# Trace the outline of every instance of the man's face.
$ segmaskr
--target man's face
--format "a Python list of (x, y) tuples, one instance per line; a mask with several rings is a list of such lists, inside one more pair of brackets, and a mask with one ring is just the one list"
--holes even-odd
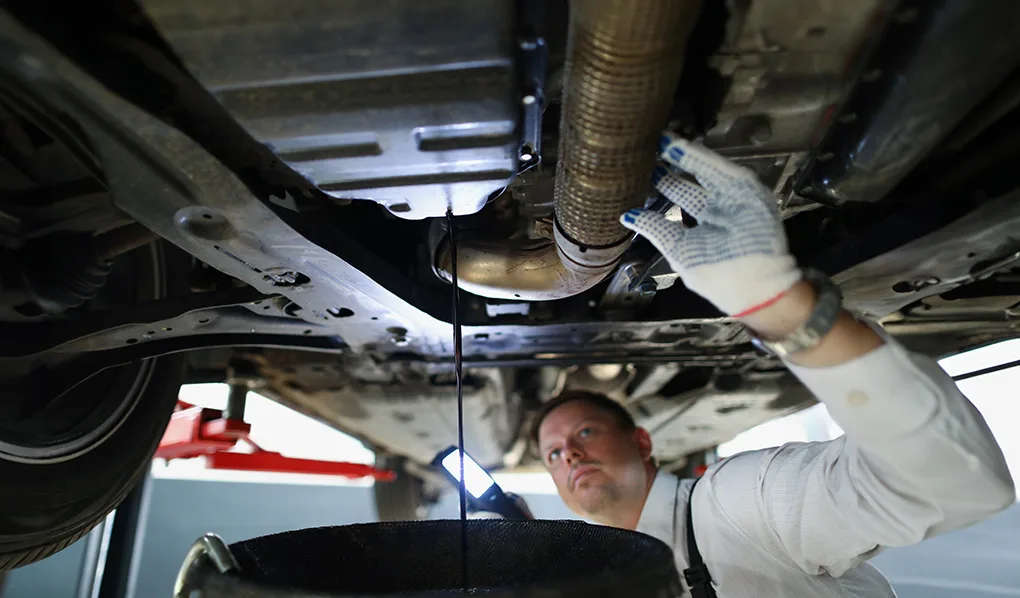
[(624, 505), (641, 507), (647, 491), (649, 480), (648, 462), (651, 451), (650, 439), (645, 429), (624, 430), (617, 419), (605, 409), (581, 400), (568, 402), (556, 408), (547, 415), (540, 425), (538, 439), (542, 458), (553, 478), (560, 496), (571, 510), (582, 516), (598, 520), (606, 519), (606, 515)]

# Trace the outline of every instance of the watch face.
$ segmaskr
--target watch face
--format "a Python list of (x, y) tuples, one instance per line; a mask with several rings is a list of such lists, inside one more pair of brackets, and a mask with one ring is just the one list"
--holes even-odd
[(766, 353), (775, 355), (775, 353), (769, 343), (753, 335), (751, 341), (753, 346)]
[[(798, 340), (803, 344), (809, 346), (815, 346), (822, 340), (823, 333), (815, 329), (804, 329), (801, 336)], [(828, 329), (823, 332), (827, 333)]]
[(773, 355), (780, 358), (784, 358), (791, 353), (796, 351), (796, 349), (791, 348), (789, 344), (782, 342), (776, 342), (772, 343), (764, 343), (767, 351)]

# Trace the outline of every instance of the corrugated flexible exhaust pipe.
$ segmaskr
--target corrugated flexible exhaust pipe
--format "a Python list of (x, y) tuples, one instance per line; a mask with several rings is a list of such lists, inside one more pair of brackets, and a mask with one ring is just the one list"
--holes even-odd
[[(698, 13), (699, 0), (572, 0), (559, 149), (554, 195), (556, 220), (554, 242), (522, 252), (519, 247), (493, 243), (478, 244), (462, 243), (458, 253), (459, 279), (464, 290), (487, 297), (541, 301), (568, 297), (593, 287), (611, 271), (630, 243), (631, 235), (617, 220), (626, 209), (642, 206), (649, 190), (659, 134), (664, 129), (680, 75), (687, 38)], [(449, 280), (449, 245), (436, 254), (436, 271)]]

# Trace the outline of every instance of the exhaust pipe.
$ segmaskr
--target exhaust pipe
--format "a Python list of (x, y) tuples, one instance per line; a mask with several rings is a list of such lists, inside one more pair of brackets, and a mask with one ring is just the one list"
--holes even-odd
[[(642, 206), (650, 188), (659, 135), (665, 125), (680, 75), (687, 38), (698, 13), (700, 0), (572, 0), (571, 7), (559, 149), (554, 194), (555, 214), (554, 243), (524, 252), (505, 243), (466, 244), (458, 250), (458, 278), (463, 289), (481, 296), (539, 301), (569, 297), (595, 286), (613, 269), (633, 237), (617, 220), (625, 210)], [(449, 246), (436, 254), (436, 271), (449, 281)]]
[(560, 130), (559, 160), (554, 193), (557, 245), (569, 268), (584, 270), (593, 268), (608, 271), (627, 247), (630, 233), (617, 221), (623, 212), (642, 205), (650, 189), (650, 175), (655, 163), (659, 135), (664, 128), (680, 75), (687, 38), (697, 14), (698, 2), (691, 0), (578, 0), (572, 1), (564, 102)]
[[(460, 288), (468, 292), (490, 298), (527, 301), (542, 301), (558, 299), (578, 294), (591, 288), (602, 280), (603, 276), (593, 276), (566, 268), (553, 242), (546, 240), (525, 242), (515, 241), (474, 241), (458, 239), (458, 280)], [(437, 255), (435, 271), (444, 280), (451, 281), (451, 270), (449, 244), (445, 243)]]

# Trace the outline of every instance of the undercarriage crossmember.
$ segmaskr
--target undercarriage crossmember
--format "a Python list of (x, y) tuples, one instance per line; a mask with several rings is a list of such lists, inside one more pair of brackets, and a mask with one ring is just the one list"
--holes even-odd
[[(115, 206), (163, 240), (248, 286), (159, 300), (71, 326), (56, 322), (45, 334), (0, 345), (5, 377), (26, 377), (31, 372), (70, 372), (52, 378), (57, 393), (82, 376), (132, 360), (197, 348), (228, 346), (267, 346), (342, 353), (371, 352), (383, 360), (429, 362), (450, 367), (453, 351), (446, 292), (418, 285), (334, 223), (350, 217), (336, 202), (342, 195), (311, 182), (309, 173), (296, 171), (246, 129), (180, 61), (138, 8), (71, 11), (60, 19), (82, 19), (77, 27), (61, 27), (40, 8), (19, 4), (0, 13), (0, 94), (25, 99), (71, 124), (103, 164), (105, 181)], [(465, 364), (496, 366), (595, 363), (677, 362), (685, 365), (771, 370), (780, 364), (750, 348), (739, 326), (688, 295), (651, 317), (595, 318), (587, 301), (547, 318), (513, 318), (529, 310), (526, 301), (489, 302), (472, 295), (465, 300)], [(988, 264), (1008, 268), (1018, 254), (1009, 239), (1020, 223), (1020, 203), (1011, 194), (981, 206), (963, 219), (944, 211), (905, 225), (916, 240), (878, 258), (857, 250), (868, 245), (867, 230), (850, 241), (801, 258), (826, 271), (840, 283), (849, 305), (879, 319), (917, 301), (989, 275)], [(1016, 324), (997, 317), (973, 327), (971, 338), (992, 337)], [(520, 139), (505, 145), (500, 168), (521, 169)], [(918, 335), (935, 329), (945, 322), (917, 320), (901, 323)], [(968, 239), (968, 251), (953, 249), (944, 240), (955, 235)], [(425, 137), (419, 153), (450, 139)], [(938, 247), (938, 263), (919, 262), (916, 256), (929, 254)], [(516, 104), (502, 113), (504, 118), (520, 118)], [(530, 141), (530, 158), (541, 155), (538, 140)], [(505, 122), (494, 129), (496, 139), (506, 135)], [(635, 293), (637, 286), (624, 284), (625, 293)]]

